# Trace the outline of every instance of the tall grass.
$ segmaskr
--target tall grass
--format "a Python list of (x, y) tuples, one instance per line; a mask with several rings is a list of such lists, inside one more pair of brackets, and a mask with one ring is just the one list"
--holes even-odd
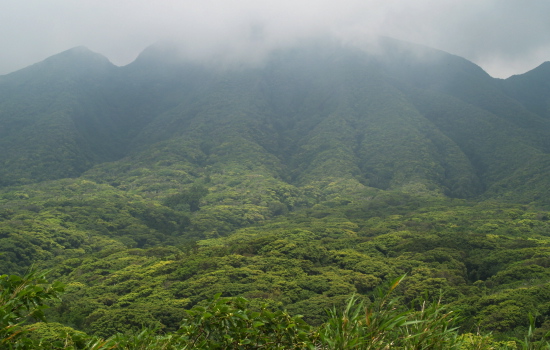
[(452, 311), (447, 311), (439, 301), (431, 303), (424, 303), (418, 310), (405, 308), (400, 305), (397, 298), (392, 297), (392, 293), (405, 277), (400, 277), (392, 282), (387, 290), (378, 289), (376, 298), (368, 304), (354, 296), (350, 298), (345, 308), (341, 311), (334, 308), (329, 311), (329, 320), (320, 328), (321, 349), (460, 349), (461, 343), (455, 326), (456, 318)]

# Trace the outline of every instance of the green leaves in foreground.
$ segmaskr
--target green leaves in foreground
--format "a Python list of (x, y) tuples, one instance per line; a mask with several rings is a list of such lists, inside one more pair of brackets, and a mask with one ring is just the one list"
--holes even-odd
[(58, 299), (61, 293), (64, 289), (64, 285), (58, 281), (51, 284), (45, 279), (45, 273), (40, 273), (30, 270), (26, 275), (22, 277), (15, 275), (0, 275), (0, 348), (7, 348), (17, 343), (26, 341), (22, 336), (25, 331), (22, 326), (27, 320), (32, 319), (44, 320), (44, 310), (49, 307), (45, 303), (50, 300)]
[(300, 316), (290, 316), (287, 312), (278, 310), (274, 311), (268, 309), (264, 306), (257, 310), (250, 309), (248, 300), (241, 298), (220, 298), (219, 294), (206, 306), (195, 306), (188, 314), (179, 332), (187, 343), (186, 349), (303, 349), (314, 348), (311, 339), (311, 327), (304, 322)]
[(32, 271), (23, 277), (0, 275), (0, 349), (73, 349), (100, 350), (113, 349), (140, 350), (240, 349), (314, 349), (319, 350), (348, 349), (425, 349), (442, 350), (446, 349), (467, 350), (514, 349), (548, 349), (549, 345), (545, 340), (537, 342), (533, 339), (534, 318), (531, 317), (531, 327), (525, 341), (495, 342), (491, 336), (466, 334), (459, 336), (455, 323), (457, 317), (438, 302), (424, 303), (417, 308), (407, 309), (391, 294), (405, 277), (401, 277), (390, 283), (388, 289), (379, 289), (372, 302), (364, 302), (355, 296), (351, 297), (343, 310), (332, 309), (328, 312), (329, 320), (318, 329), (310, 326), (302, 320), (301, 316), (291, 316), (286, 311), (269, 309), (265, 306), (256, 308), (246, 299), (241, 297), (223, 298), (219, 294), (206, 304), (197, 305), (187, 312), (178, 331), (161, 335), (158, 329), (144, 328), (141, 332), (133, 334), (117, 334), (107, 339), (100, 339), (59, 324), (36, 323), (29, 326), (22, 326), (28, 318), (44, 320), (45, 301), (58, 298), (64, 287), (58, 283), (49, 284), (43, 275)]

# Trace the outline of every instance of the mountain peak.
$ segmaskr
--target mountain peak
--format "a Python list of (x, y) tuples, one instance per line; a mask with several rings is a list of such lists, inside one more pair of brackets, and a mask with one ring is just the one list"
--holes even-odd
[(69, 49), (62, 52), (59, 54), (65, 53), (84, 54), (97, 54), (85, 46), (81, 45)]
[(183, 62), (182, 57), (181, 50), (175, 43), (167, 41), (161, 41), (146, 47), (130, 65), (135, 65), (139, 66), (144, 65), (171, 65)]
[(544, 79), (549, 77), (550, 75), (550, 61), (546, 61), (534, 69), (529, 72), (533, 72), (533, 74), (537, 75)]
[(83, 46), (78, 46), (49, 57), (42, 61), (7, 75), (4, 77), (12, 77), (18, 79), (26, 75), (34, 78), (45, 75), (54, 76), (58, 74), (71, 73), (69, 74), (94, 73), (115, 67), (106, 57), (91, 50)]
[(542, 80), (546, 81), (550, 76), (550, 61), (546, 61), (531, 70), (526, 72), (522, 74), (513, 75), (505, 80), (509, 80), (513, 81), (519, 79), (530, 78), (538, 80)]
[(92, 51), (84, 46), (77, 46), (50, 57), (40, 63), (47, 64), (52, 64), (56, 65), (60, 63), (62, 64), (95, 65), (113, 65), (106, 57), (102, 55)]

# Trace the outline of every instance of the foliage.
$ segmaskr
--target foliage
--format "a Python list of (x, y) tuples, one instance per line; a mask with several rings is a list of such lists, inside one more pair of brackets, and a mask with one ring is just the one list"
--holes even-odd
[[(334, 308), (327, 310), (328, 320), (318, 328), (314, 328), (303, 321), (301, 316), (292, 316), (285, 311), (272, 309), (266, 305), (256, 307), (243, 297), (223, 298), (218, 294), (212, 299), (187, 311), (177, 332), (165, 333), (154, 327), (126, 333), (118, 333), (108, 338), (93, 337), (57, 323), (37, 323), (16, 329), (20, 334), (6, 328), (2, 330), (2, 343), (4, 347), (18, 349), (42, 348), (99, 350), (104, 349), (268, 349), (374, 349), (391, 348), (414, 349), (467, 349), (471, 350), (510, 349), (548, 349), (548, 342), (533, 340), (534, 318), (530, 316), (530, 326), (524, 340), (503, 342), (495, 341), (491, 335), (459, 334), (456, 326), (456, 316), (437, 301), (430, 303), (425, 302), (418, 308), (406, 308), (392, 295), (403, 280), (404, 276), (391, 282), (387, 288), (378, 288), (373, 300), (362, 301), (356, 296), (350, 297), (342, 309)], [(51, 295), (39, 294), (32, 300), (39, 305)], [(44, 281), (32, 273), (25, 277), (29, 283)], [(22, 296), (14, 295), (15, 300)]]
[[(184, 335), (176, 333), (184, 316), (197, 327), (209, 325), (198, 316), (214, 308), (246, 315), (263, 310), (286, 310), (310, 325), (336, 334), (345, 309), (347, 319), (379, 306), (379, 327), (398, 342), (419, 347), (426, 335), (404, 336), (402, 332), (418, 333), (421, 326), (436, 328), (441, 342), (462, 342), (462, 347), (496, 347), (525, 337), (527, 313), (535, 315), (528, 344), (539, 342), (550, 329), (549, 278), (550, 256), (549, 170), (550, 129), (544, 105), (545, 95), (530, 93), (545, 87), (537, 72), (498, 82), (465, 60), (439, 52), (409, 47), (389, 41), (382, 45), (388, 59), (383, 62), (353, 48), (327, 43), (313, 43), (275, 53), (257, 68), (215, 69), (184, 62), (168, 62), (159, 48), (151, 48), (128, 67), (117, 67), (85, 49), (69, 50), (42, 63), (0, 79), (0, 263), (4, 274), (23, 274), (33, 263), (68, 285), (63, 301), (46, 312), (52, 324), (36, 324), (37, 339), (50, 339), (65, 332), (67, 342), (55, 346), (103, 348), (176, 345)], [(375, 331), (357, 323), (354, 336), (337, 336), (357, 345)], [(408, 275), (388, 296), (375, 294), (380, 286), (403, 273)], [(282, 311), (268, 311), (283, 323), (293, 318)], [(251, 327), (259, 341), (273, 329)], [(212, 333), (212, 338), (192, 338), (199, 342), (229, 342)], [(233, 328), (230, 338), (242, 340), (245, 333)], [(455, 339), (451, 328), (457, 326), (464, 334)], [(396, 320), (394, 328), (384, 328), (384, 320)], [(445, 318), (454, 319), (454, 326), (442, 327)], [(245, 323), (221, 313), (228, 321)], [(206, 301), (221, 293), (215, 302)]]
[(457, 338), (456, 328), (452, 328), (456, 320), (451, 312), (446, 310), (437, 302), (428, 305), (423, 304), (420, 310), (407, 310), (398, 304), (398, 300), (390, 295), (403, 279), (402, 277), (391, 282), (388, 291), (379, 288), (377, 297), (368, 305), (354, 297), (350, 298), (345, 308), (341, 311), (334, 308), (329, 312), (329, 319), (321, 328), (320, 333), (324, 346), (328, 349), (380, 349), (389, 348), (418, 349), (458, 349), (461, 343)]
[(310, 328), (300, 317), (292, 316), (283, 311), (277, 310), (273, 311), (264, 306), (260, 307), (257, 311), (250, 308), (247, 300), (243, 298), (220, 298), (219, 293), (207, 306), (196, 306), (188, 311), (188, 315), (184, 318), (183, 325), (178, 331), (191, 349), (303, 349), (314, 348), (311, 339)]
[(48, 308), (46, 302), (58, 299), (65, 287), (62, 283), (57, 281), (51, 284), (45, 279), (45, 273), (39, 273), (32, 269), (28, 273), (21, 277), (16, 275), (0, 275), (0, 344), (3, 347), (13, 347), (17, 348), (20, 341), (27, 346), (28, 341), (25, 337), (25, 333), (29, 331), (22, 326), (31, 319), (44, 320), (44, 310)]

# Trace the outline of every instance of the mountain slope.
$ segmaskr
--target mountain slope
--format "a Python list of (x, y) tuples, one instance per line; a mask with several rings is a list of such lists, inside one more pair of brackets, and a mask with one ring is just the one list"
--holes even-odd
[(520, 102), (530, 111), (546, 119), (550, 118), (550, 102), (549, 98), (550, 92), (550, 62), (545, 62), (536, 68), (522, 75), (516, 75), (502, 81), (501, 84), (507, 93), (513, 98)]
[(0, 155), (0, 161), (3, 165), (0, 171), (0, 181), (3, 185), (77, 176), (94, 164), (114, 157), (110, 145), (116, 144), (116, 136), (109, 132), (113, 123), (109, 117), (112, 112), (100, 92), (106, 84), (106, 78), (116, 69), (107, 59), (84, 48), (76, 48), (52, 57), (40, 63), (0, 78), (0, 145), (3, 151)]
[[(504, 93), (497, 82), (476, 66), (462, 59), (436, 51), (426, 50), (421, 56), (407, 48), (399, 51), (399, 57), (373, 56), (355, 48), (315, 43), (298, 49), (276, 52), (263, 66), (230, 70), (210, 70), (188, 63), (172, 63), (170, 99), (175, 101), (178, 92), (180, 103), (155, 117), (141, 131), (135, 142), (147, 154), (163, 155), (157, 149), (169, 144), (196, 167), (212, 166), (218, 170), (233, 166), (242, 167), (244, 172), (259, 171), (294, 186), (322, 186), (336, 179), (344, 180), (356, 190), (365, 186), (386, 189), (441, 193), (452, 196), (465, 197), (480, 195), (497, 183), (506, 182), (518, 168), (528, 173), (524, 166), (538, 159), (546, 159), (549, 128), (546, 121), (530, 112)], [(149, 64), (166, 69), (165, 63), (149, 51)], [(156, 140), (163, 141), (148, 151), (144, 145)]]
[[(261, 175), (268, 182), (297, 189), (312, 186), (322, 189), (335, 181), (343, 185), (334, 189), (352, 194), (364, 188), (397, 189), (407, 192), (466, 197), (482, 195), (502, 196), (502, 189), (508, 187), (505, 197), (530, 201), (535, 199), (509, 190), (519, 171), (526, 177), (535, 178), (541, 169), (531, 169), (529, 163), (546, 163), (550, 144), (550, 120), (512, 96), (512, 90), (464, 59), (434, 50), (385, 39), (376, 53), (332, 42), (311, 42), (298, 47), (273, 52), (262, 65), (225, 68), (200, 64), (180, 59), (176, 50), (160, 45), (149, 48), (133, 63), (125, 67), (115, 67), (103, 58), (82, 48), (73, 49), (27, 69), (4, 77), (0, 81), (5, 97), (0, 101), (2, 122), (6, 137), (1, 140), (5, 146), (3, 184), (9, 184), (80, 175), (95, 164), (120, 159), (119, 163), (105, 165), (115, 182), (121, 184), (133, 181), (130, 169), (184, 171), (187, 175), (166, 188), (174, 191), (205, 176), (217, 175), (221, 193), (229, 188), (234, 176)], [(88, 175), (97, 180), (109, 177), (100, 166)], [(32, 108), (16, 113), (26, 99)], [(545, 180), (539, 179), (535, 187), (545, 186)], [(45, 84), (54, 88), (41, 89)]]

